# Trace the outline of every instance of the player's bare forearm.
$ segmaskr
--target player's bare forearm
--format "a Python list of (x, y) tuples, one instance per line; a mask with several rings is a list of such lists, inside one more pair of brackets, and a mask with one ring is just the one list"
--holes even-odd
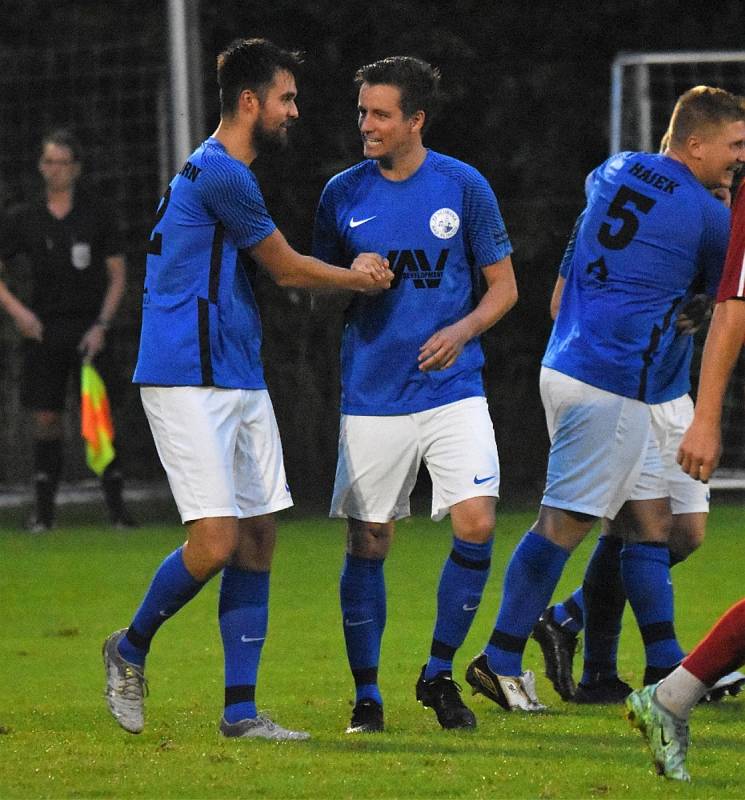
[(509, 256), (487, 267), (482, 270), (487, 284), (487, 290), (474, 310), (463, 319), (470, 331), (470, 338), (480, 335), (490, 328), (504, 316), (515, 304), (518, 298), (517, 285), (511, 260)]
[(715, 308), (703, 352), (695, 414), (701, 419), (713, 420), (718, 424), (720, 420), (722, 405), (726, 388), (745, 339), (745, 301), (732, 299), (718, 304)]
[(308, 289), (338, 289), (359, 292), (372, 291), (389, 288), (394, 275), (388, 268), (387, 261), (377, 254), (364, 252), (356, 257), (351, 270), (330, 265), (310, 256), (302, 255), (289, 246), (281, 233), (276, 230), (251, 249), (251, 254), (279, 286)]
[(446, 369), (456, 361), (466, 343), (490, 328), (512, 308), (517, 300), (517, 289), (511, 260), (507, 257), (483, 270), (489, 288), (474, 310), (457, 322), (438, 331), (421, 346), (418, 358), (419, 368), (423, 372)]
[(745, 335), (745, 302), (735, 299), (718, 304), (715, 309), (703, 353), (698, 392), (693, 422), (684, 435), (678, 451), (677, 460), (686, 473), (699, 480), (707, 481), (718, 464), (720, 449), (722, 405), (728, 382), (741, 349)]

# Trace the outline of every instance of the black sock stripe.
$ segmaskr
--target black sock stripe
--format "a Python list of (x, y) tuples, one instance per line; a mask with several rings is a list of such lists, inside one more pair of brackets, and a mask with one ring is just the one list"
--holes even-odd
[(235, 685), (225, 687), (225, 707), (239, 703), (250, 702), (254, 702), (255, 698), (255, 685)]
[(125, 637), (135, 648), (146, 651), (149, 649), (151, 638), (146, 637), (130, 626), (126, 632)]
[(433, 657), (445, 660), (452, 660), (457, 650), (457, 647), (450, 646), (443, 642), (433, 638), (430, 653)]
[(652, 644), (659, 641), (670, 640), (676, 639), (674, 625), (672, 621), (663, 621), (665, 622), (651, 623), (640, 628), (640, 632), (645, 646)]
[(467, 559), (453, 549), (450, 554), (449, 558), (457, 565), (464, 568), (481, 571), (490, 569), (491, 560), (490, 558), (479, 560), (473, 560)]
[(352, 674), (355, 682), (355, 686), (377, 684), (378, 676), (378, 668), (377, 667), (372, 667), (352, 670)]
[(524, 651), (527, 639), (508, 634), (497, 630), (494, 630), (488, 642), (495, 647), (508, 652), (522, 653)]

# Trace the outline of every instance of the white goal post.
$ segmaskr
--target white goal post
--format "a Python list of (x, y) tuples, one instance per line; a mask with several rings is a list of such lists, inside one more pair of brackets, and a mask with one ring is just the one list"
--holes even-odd
[(622, 53), (614, 59), (611, 76), (610, 154), (628, 149), (647, 151), (656, 151), (677, 97), (689, 88), (701, 84), (718, 86), (738, 94), (745, 94), (745, 51), (705, 51)]
[[(626, 150), (657, 152), (677, 97), (691, 87), (702, 84), (720, 87), (745, 96), (745, 50), (739, 51), (706, 51), (621, 53), (613, 61), (611, 75), (610, 108), (610, 154)], [(720, 467), (710, 481), (713, 489), (745, 490), (745, 357), (741, 356), (730, 384), (726, 399), (723, 420), (723, 453)], [(699, 333), (693, 375), (694, 386), (697, 379), (697, 367), (704, 336)]]

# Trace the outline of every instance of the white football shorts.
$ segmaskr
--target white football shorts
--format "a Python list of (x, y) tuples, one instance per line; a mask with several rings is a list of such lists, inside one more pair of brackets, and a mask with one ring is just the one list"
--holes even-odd
[[(690, 396), (685, 395), (673, 400), (650, 406), (653, 437), (658, 453), (656, 459), (650, 447), (638, 482), (632, 491), (629, 500), (641, 500), (669, 496), (673, 514), (696, 513), (707, 513), (709, 509), (709, 486), (692, 478), (682, 470), (676, 459), (680, 442), (694, 415), (694, 405)], [(663, 479), (662, 491), (660, 494), (660, 474)]]
[(267, 514), (292, 506), (292, 500), (286, 480), (280, 437), (268, 391), (187, 386), (181, 387), (142, 386), (141, 397), (159, 456), (167, 475), (171, 490), (183, 522), (204, 518), (229, 516), (243, 518)]
[(551, 444), (549, 452), (546, 485), (542, 501), (543, 505), (595, 516), (613, 519), (637, 483), (644, 463), (651, 430), (651, 417), (648, 404), (594, 387), (557, 371), (543, 367), (540, 376), (540, 388)]
[(498, 497), (500, 475), (498, 454), (493, 427), (485, 397), (472, 397), (413, 414), (388, 416), (345, 415), (341, 417), (337, 468), (330, 517), (349, 517), (367, 522), (383, 523), (410, 516), (409, 497), (414, 487), (421, 462), (427, 466), (433, 486), (431, 516), (434, 521), (442, 520), (456, 503), (475, 497)]

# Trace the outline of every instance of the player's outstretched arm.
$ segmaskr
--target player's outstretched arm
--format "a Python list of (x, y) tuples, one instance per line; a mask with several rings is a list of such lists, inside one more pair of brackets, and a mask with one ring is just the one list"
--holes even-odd
[(684, 435), (678, 451), (677, 459), (683, 470), (692, 477), (707, 482), (719, 460), (721, 436), (721, 417), (723, 401), (728, 382), (745, 339), (745, 302), (738, 299), (730, 299), (718, 304), (715, 308), (704, 348), (694, 420)]
[(352, 270), (329, 265), (311, 256), (303, 255), (293, 249), (279, 230), (275, 231), (249, 250), (250, 254), (270, 275), (279, 286), (310, 289), (332, 288), (363, 292), (377, 291), (389, 288), (394, 275), (388, 267), (387, 260), (374, 253), (361, 253), (352, 264)]
[(515, 305), (518, 295), (513, 266), (510, 257), (506, 257), (482, 270), (488, 287), (486, 292), (474, 310), (457, 322), (438, 331), (421, 346), (418, 358), (420, 371), (428, 371), (446, 369), (456, 361), (466, 343), (490, 328)]

